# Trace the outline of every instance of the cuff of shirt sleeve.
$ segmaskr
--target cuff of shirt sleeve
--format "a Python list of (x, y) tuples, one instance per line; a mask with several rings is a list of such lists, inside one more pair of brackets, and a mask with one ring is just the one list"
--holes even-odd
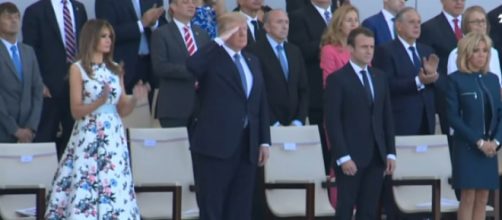
[(138, 20), (137, 22), (140, 32), (140, 33), (144, 33), (144, 27), (141, 21), (142, 20)]
[(351, 160), (351, 159), (350, 155), (345, 155), (347, 156), (344, 156), (340, 158), (336, 161), (337, 165), (340, 166), (346, 162)]
[(153, 26), (150, 28), (153, 30), (157, 29), (159, 25), (159, 21), (157, 20)]
[(415, 81), (417, 88), (418, 92), (419, 91), (425, 88), (425, 86), (420, 80), (418, 76), (415, 77)]
[(394, 160), (396, 160), (396, 155), (394, 154), (388, 154), (387, 157), (387, 159)]
[(291, 125), (298, 126), (298, 127), (303, 126), (303, 123), (299, 120), (293, 120), (291, 123)]
[(270, 144), (266, 143), (264, 143), (260, 145), (260, 147), (264, 147), (268, 148), (271, 147)]
[(215, 39), (214, 37), (214, 41), (220, 46), (221, 46), (225, 43), (224, 42), (220, 37), (216, 37)]

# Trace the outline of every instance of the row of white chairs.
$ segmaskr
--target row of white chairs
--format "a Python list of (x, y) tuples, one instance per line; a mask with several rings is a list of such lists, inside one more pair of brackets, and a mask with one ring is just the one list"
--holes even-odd
[[(197, 219), (198, 215), (191, 157), (186, 128), (130, 128), (128, 132), (132, 170), (142, 217), (146, 219)], [(329, 201), (327, 187), (336, 183), (329, 183), (324, 171), (320, 138), (316, 125), (303, 127), (271, 127), (272, 145), (270, 159), (265, 168), (265, 195), (268, 211), (277, 218), (298, 217), (309, 219), (334, 216), (335, 212)], [(394, 182), (393, 193), (400, 215), (425, 215), (435, 219), (440, 219), (442, 215), (455, 213), (459, 205), (448, 181), (451, 175), (451, 166), (446, 138), (442, 135), (396, 137), (397, 157), (397, 168), (393, 176)], [(42, 219), (45, 193), (52, 180), (57, 164), (55, 145), (51, 143), (33, 143), (31, 144), (0, 144), (0, 215), (2, 219), (23, 219), (14, 211), (23, 208), (37, 206), (38, 217), (26, 217), (26, 219)], [(487, 211), (498, 220), (498, 189), (493, 206), (487, 206)], [(8, 194), (26, 194), (20, 196)]]

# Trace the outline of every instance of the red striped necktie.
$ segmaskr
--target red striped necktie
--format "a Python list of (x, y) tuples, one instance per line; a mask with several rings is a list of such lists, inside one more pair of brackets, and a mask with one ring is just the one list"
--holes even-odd
[(188, 52), (189, 56), (193, 55), (194, 54), (196, 50), (194, 42), (192, 37), (188, 26), (184, 26), (183, 28), (184, 32), (184, 38)]
[(71, 18), (68, 4), (68, 0), (62, 0), (63, 2), (63, 10), (64, 26), (65, 46), (67, 62), (71, 62), (75, 61), (76, 49), (76, 40), (73, 25), (72, 18)]

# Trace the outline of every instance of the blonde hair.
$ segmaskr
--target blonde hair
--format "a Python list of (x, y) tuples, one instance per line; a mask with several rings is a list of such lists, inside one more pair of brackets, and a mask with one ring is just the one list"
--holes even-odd
[(490, 30), (490, 26), (486, 12), (481, 6), (476, 5), (470, 7), (465, 10), (462, 16), (461, 29), (464, 34), (471, 32), (469, 25), (471, 15), (476, 12), (483, 14), (485, 18), (486, 30), (488, 34)]
[(223, 33), (232, 27), (233, 27), (233, 24), (242, 23), (246, 24), (247, 20), (245, 16), (238, 12), (228, 12), (218, 17), (218, 22), (217, 20), (218, 26), (218, 33), (221, 34)]
[(115, 37), (115, 33), (110, 23), (104, 20), (97, 19), (93, 19), (86, 22), (83, 27), (80, 34), (79, 39), (79, 50), (78, 57), (80, 61), (83, 68), (89, 77), (92, 78), (94, 74), (92, 68), (92, 55), (96, 52), (101, 36), (101, 32), (106, 29), (110, 31), (111, 38), (112, 44), (111, 42), (110, 52), (103, 54), (103, 61), (108, 69), (115, 74), (122, 74), (123, 72), (121, 65), (116, 64), (113, 60), (113, 56)]
[(359, 12), (357, 8), (349, 4), (344, 4), (344, 5), (338, 8), (333, 15), (332, 19), (331, 20), (328, 24), (328, 26), (326, 30), (322, 36), (320, 45), (321, 47), (327, 44), (339, 45), (343, 45), (347, 42), (343, 42), (343, 38), (342, 33), (340, 29), (344, 20), (346, 16), (349, 12), (355, 12), (358, 18), (359, 18)]
[(469, 61), (470, 59), (481, 42), (485, 42), (488, 55), (484, 65), (481, 69), (481, 73), (487, 73), (489, 68), (489, 62), (491, 54), (491, 50), (492, 42), (490, 38), (489, 38), (487, 34), (481, 33), (470, 32), (461, 39), (458, 44), (458, 49), (457, 54), (458, 54), (456, 62), (459, 70), (466, 73), (473, 73), (478, 71), (471, 66)]

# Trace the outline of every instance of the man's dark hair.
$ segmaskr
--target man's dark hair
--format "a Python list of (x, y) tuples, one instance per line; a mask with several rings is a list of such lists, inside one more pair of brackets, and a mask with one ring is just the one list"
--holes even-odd
[(18, 14), (20, 13), (19, 10), (15, 4), (11, 2), (5, 2), (0, 4), (0, 14), (2, 14), (6, 12), (10, 14), (14, 14), (18, 13)]
[(360, 35), (365, 35), (363, 36), (374, 38), (374, 35), (372, 31), (364, 27), (358, 27), (350, 32), (347, 40), (347, 44), (353, 47), (355, 47), (355, 38)]

